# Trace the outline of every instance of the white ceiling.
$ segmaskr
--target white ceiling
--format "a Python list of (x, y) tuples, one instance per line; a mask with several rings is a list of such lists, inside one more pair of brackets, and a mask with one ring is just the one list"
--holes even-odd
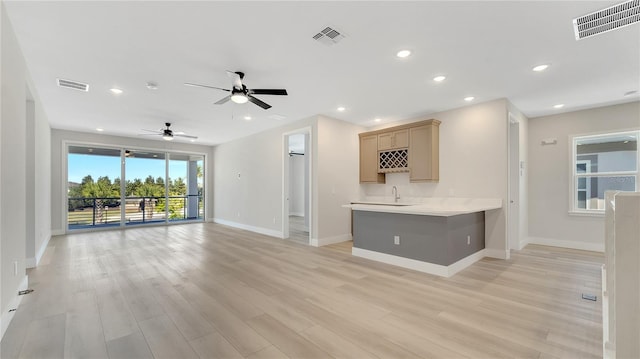
[[(390, 122), (468, 105), (462, 98), (475, 95), (475, 103), (505, 97), (529, 117), (638, 100), (638, 95), (623, 97), (623, 93), (640, 89), (640, 23), (576, 42), (571, 19), (619, 2), (615, 1), (447, 2), (212, 2), (54, 2), (4, 1), (36, 88), (53, 128), (93, 132), (99, 126), (107, 134), (135, 136), (144, 128), (161, 128), (164, 122), (173, 122), (173, 129), (199, 136), (198, 143), (217, 144), (314, 115), (320, 114), (371, 127), (375, 117)], [(226, 92), (184, 86), (182, 82), (196, 82), (227, 88), (231, 86), (225, 70), (246, 72), (245, 83), (249, 88), (286, 88), (290, 96), (256, 96), (274, 106), (266, 111), (250, 103), (214, 105)], [(337, 45), (325, 46), (311, 37), (329, 25), (347, 36)], [(90, 83), (90, 91), (86, 93), (57, 87), (56, 77)], [(541, 63), (552, 63), (547, 72), (535, 73), (530, 68)], [(413, 55), (403, 60), (395, 56), (397, 50), (412, 49)], [(149, 80), (158, 83), (159, 89), (151, 92), (145, 85)], [(437, 84), (431, 78), (442, 73), (448, 78)], [(108, 91), (115, 86), (125, 91), (117, 97)], [(551, 107), (559, 102), (566, 105), (560, 111)], [(285, 120), (268, 118), (272, 115), (286, 116)], [(345, 112), (336, 112), (338, 106), (347, 107)]]

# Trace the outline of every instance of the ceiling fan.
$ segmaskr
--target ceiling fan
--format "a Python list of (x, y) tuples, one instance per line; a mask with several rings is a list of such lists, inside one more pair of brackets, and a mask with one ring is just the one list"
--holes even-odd
[(214, 104), (224, 104), (230, 100), (236, 103), (241, 104), (245, 103), (249, 101), (261, 107), (266, 110), (272, 107), (272, 106), (254, 97), (253, 95), (288, 95), (286, 89), (249, 89), (243, 84), (244, 72), (235, 72), (227, 71), (227, 75), (232, 79), (232, 88), (228, 89), (193, 83), (184, 83), (184, 85), (198, 87), (210, 88), (230, 92), (231, 94), (219, 100)]
[(177, 137), (182, 137), (189, 138), (193, 140), (197, 139), (199, 137), (195, 136), (187, 135), (183, 132), (175, 132), (170, 129), (171, 123), (167, 122), (165, 124), (166, 127), (158, 130), (153, 130), (143, 129), (143, 131), (154, 132), (147, 134), (139, 134), (142, 136), (153, 136), (155, 135), (162, 136), (163, 139), (169, 141), (173, 140), (174, 136)]

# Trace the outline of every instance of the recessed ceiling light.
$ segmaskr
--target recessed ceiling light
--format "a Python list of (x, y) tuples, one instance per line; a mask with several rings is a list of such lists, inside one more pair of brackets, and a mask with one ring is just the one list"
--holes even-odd
[(342, 107), (338, 107), (337, 110), (337, 111), (342, 112), (346, 110), (346, 108), (341, 106)]
[(110, 91), (114, 94), (118, 94), (116, 95), (123, 93), (123, 90), (116, 88), (111, 88)]
[(381, 119), (379, 118), (375, 118), (374, 121), (377, 122), (381, 122)]
[(464, 100), (468, 102), (472, 101), (476, 98), (472, 96), (467, 96), (469, 97), (465, 97)]
[(105, 131), (104, 130), (103, 128), (96, 128), (96, 131), (101, 132)]
[(147, 81), (146, 86), (149, 90), (157, 90), (158, 88), (158, 84), (154, 82), (148, 82)]
[(248, 116), (244, 116), (244, 120), (250, 121), (252, 118), (251, 116), (247, 115)]
[(564, 104), (557, 104), (553, 106), (553, 108), (558, 109), (563, 108), (564, 106)]
[(190, 139), (190, 142), (195, 142), (195, 139)]
[(441, 82), (445, 80), (446, 78), (445, 76), (441, 75), (437, 76), (432, 79), (437, 82)]
[(409, 50), (402, 50), (398, 52), (397, 52), (396, 56), (400, 58), (405, 58), (411, 55), (411, 51)]
[(537, 72), (541, 72), (547, 69), (550, 66), (547, 64), (540, 64), (542, 65), (538, 65), (532, 68), (533, 71)]
[(629, 91), (625, 93), (624, 94), (625, 97), (631, 96), (636, 94), (639, 92), (634, 90), (633, 91)]

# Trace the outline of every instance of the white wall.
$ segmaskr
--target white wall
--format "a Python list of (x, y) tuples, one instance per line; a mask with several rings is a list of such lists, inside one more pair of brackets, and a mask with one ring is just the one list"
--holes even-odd
[[(283, 237), (283, 168), (284, 154), (288, 150), (284, 142), (284, 134), (296, 130), (311, 127), (311, 146), (313, 188), (311, 194), (313, 204), (317, 202), (317, 182), (314, 177), (317, 170), (317, 118), (313, 117), (216, 146), (213, 151), (214, 175), (214, 204), (213, 215), (216, 222), (230, 225), (277, 237)], [(317, 211), (312, 209), (311, 215), (313, 224), (317, 222)], [(313, 238), (317, 238), (317, 227), (313, 225), (310, 233)]]
[(212, 200), (213, 191), (212, 160), (212, 147), (174, 141), (154, 140), (144, 140), (136, 138), (113, 136), (96, 133), (87, 133), (52, 129), (51, 134), (51, 214), (52, 234), (57, 235), (65, 233), (65, 217), (67, 206), (65, 197), (66, 185), (66, 160), (65, 143), (83, 143), (88, 144), (147, 149), (205, 154), (207, 158), (205, 162), (205, 215), (209, 217), (213, 209)]
[(290, 215), (300, 216), (304, 217), (305, 213), (305, 155), (294, 155), (289, 157), (290, 173), (289, 211)]
[[(536, 243), (603, 251), (604, 223), (603, 217), (588, 217), (569, 214), (571, 164), (569, 136), (640, 128), (640, 101), (623, 104), (529, 119), (529, 234), (531, 243)], [(558, 144), (541, 146), (541, 139), (556, 138)]]
[[(27, 132), (27, 86), (30, 81), (25, 62), (4, 8), (4, 4), (0, 4), (0, 68), (1, 91), (0, 96), (0, 337), (4, 332), (13, 316), (8, 310), (17, 307), (21, 298), (16, 295), (18, 291), (26, 288), (27, 282), (25, 263), (27, 224), (34, 218), (27, 218), (27, 205), (25, 201), (27, 188), (27, 142), (33, 142), (27, 135), (33, 136), (33, 132)], [(37, 93), (31, 92), (37, 102)], [(14, 263), (18, 265), (14, 272)]]
[(283, 237), (283, 219), (282, 219), (284, 155), (286, 149), (283, 138), (284, 134), (304, 128), (311, 127), (311, 177), (312, 185), (311, 198), (312, 202), (311, 219), (311, 241), (313, 245), (321, 245), (350, 239), (350, 214), (348, 210), (340, 207), (358, 194), (358, 140), (357, 133), (362, 131), (362, 127), (325, 117), (319, 116), (298, 121), (291, 124), (216, 146), (214, 150), (215, 177), (214, 212), (216, 222), (235, 226), (278, 237)]
[(333, 119), (327, 117), (319, 116), (318, 121), (318, 170), (317, 174), (318, 192), (318, 222), (319, 226), (318, 245), (324, 245), (351, 239), (351, 213), (349, 209), (340, 207), (349, 203), (354, 198), (358, 196), (359, 190), (359, 142), (358, 133), (363, 132), (364, 128), (346, 122)]
[(488, 255), (499, 258), (508, 258), (506, 236), (506, 206), (508, 183), (507, 137), (508, 133), (507, 102), (504, 98), (493, 101), (428, 115), (423, 117), (377, 127), (376, 129), (432, 118), (442, 121), (440, 128), (440, 180), (436, 183), (409, 183), (409, 174), (386, 174), (386, 184), (361, 184), (363, 194), (369, 196), (391, 196), (391, 186), (397, 186), (401, 197), (455, 197), (478, 198), (499, 198), (503, 200), (503, 209), (486, 212), (485, 241)]
[(32, 204), (34, 208), (34, 243), (33, 247), (35, 252), (31, 253), (29, 251), (26, 255), (28, 267), (37, 265), (45, 250), (51, 235), (51, 202), (52, 198), (51, 185), (51, 129), (44, 111), (40, 102), (35, 102), (34, 151), (34, 183), (33, 191), (34, 195)]

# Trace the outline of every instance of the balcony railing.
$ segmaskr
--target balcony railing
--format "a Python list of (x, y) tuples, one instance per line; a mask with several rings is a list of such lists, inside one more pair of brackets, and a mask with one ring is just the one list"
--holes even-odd
[[(203, 199), (202, 195), (187, 195), (183, 196), (168, 196), (168, 206), (166, 197), (125, 197), (124, 216), (126, 225), (186, 220), (202, 220), (204, 215)], [(75, 197), (68, 199), (68, 229), (74, 229), (113, 226), (121, 226), (121, 199), (113, 197), (103, 197), (93, 198)]]

